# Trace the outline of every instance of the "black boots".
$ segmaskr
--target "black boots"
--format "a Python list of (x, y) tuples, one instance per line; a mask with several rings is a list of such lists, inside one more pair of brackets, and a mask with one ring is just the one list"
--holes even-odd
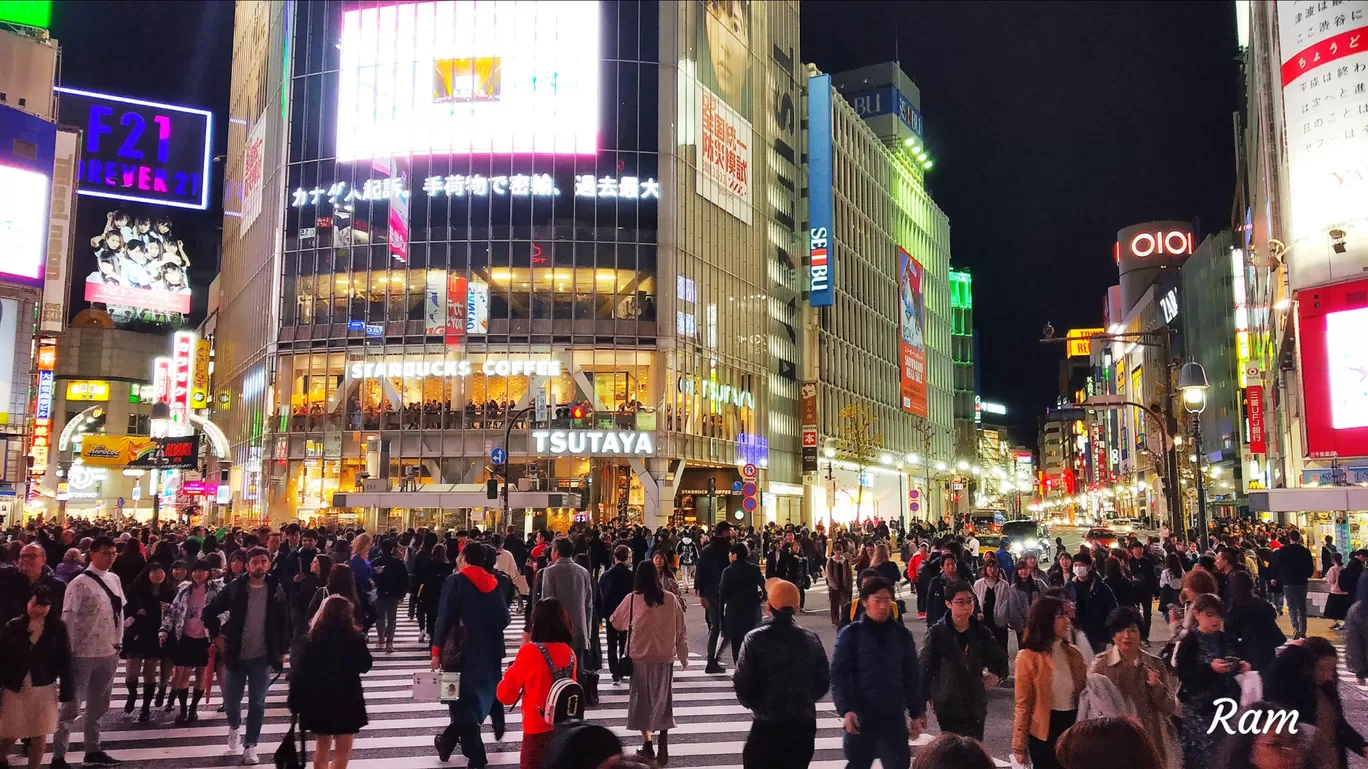
[(124, 713), (127, 715), (132, 713), (136, 708), (139, 684), (137, 678), (126, 680), (127, 698), (124, 707)]
[[(166, 686), (166, 681), (162, 680), (158, 685), (156, 694), (155, 707), (162, 708), (165, 702)], [(166, 708), (168, 711), (172, 709), (173, 705), (172, 703), (166, 703)]]
[(654, 747), (654, 743), (650, 740), (644, 740), (643, 746), (638, 755), (645, 758), (654, 760), (656, 757), (656, 753)]
[[(198, 720), (197, 708), (204, 694), (204, 690), (196, 688), (194, 691), (189, 710), (188, 720), (192, 723)], [(181, 701), (183, 707), (184, 705), (187, 692), (183, 689), (181, 692)]]
[(168, 704), (170, 707), (174, 707), (178, 701), (180, 706), (179, 713), (175, 719), (175, 723), (179, 725), (187, 723), (188, 719), (186, 700), (187, 689), (172, 689)]
[(138, 718), (139, 722), (146, 722), (150, 720), (150, 710), (156, 689), (156, 685), (148, 683), (143, 685), (143, 704)]
[(656, 758), (659, 765), (663, 767), (667, 765), (669, 760), (668, 747), (668, 731), (662, 731), (657, 734), (658, 749)]

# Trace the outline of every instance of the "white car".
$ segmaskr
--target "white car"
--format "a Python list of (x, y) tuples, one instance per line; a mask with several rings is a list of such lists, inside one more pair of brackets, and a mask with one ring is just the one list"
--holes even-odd
[(1123, 518), (1113, 520), (1110, 527), (1115, 531), (1126, 533), (1133, 533), (1135, 529), (1135, 523), (1133, 519)]

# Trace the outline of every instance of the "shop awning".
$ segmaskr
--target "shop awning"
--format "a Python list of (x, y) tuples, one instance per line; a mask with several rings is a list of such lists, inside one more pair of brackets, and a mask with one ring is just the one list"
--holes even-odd
[[(340, 492), (333, 495), (332, 506), (348, 508), (375, 507), (387, 509), (396, 508), (502, 508), (502, 499), (489, 500), (485, 491), (431, 491), (419, 490), (404, 492), (391, 491), (383, 492)], [(576, 493), (553, 491), (526, 491), (510, 490), (509, 495), (509, 507), (515, 509), (572, 507), (577, 509), (580, 505), (580, 495)]]
[(1255, 512), (1332, 512), (1368, 510), (1368, 488), (1352, 486), (1343, 487), (1252, 490), (1248, 493), (1250, 511)]

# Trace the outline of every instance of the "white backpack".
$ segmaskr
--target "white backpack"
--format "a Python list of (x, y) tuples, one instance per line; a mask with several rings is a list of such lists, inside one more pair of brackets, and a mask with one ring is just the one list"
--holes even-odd
[(573, 677), (576, 665), (576, 657), (572, 652), (568, 664), (561, 669), (555, 665), (549, 652), (544, 644), (536, 643), (535, 646), (543, 657), (551, 671), (553, 680), (544, 705), (539, 709), (539, 713), (546, 722), (554, 726), (582, 720), (584, 707), (587, 703), (584, 688)]

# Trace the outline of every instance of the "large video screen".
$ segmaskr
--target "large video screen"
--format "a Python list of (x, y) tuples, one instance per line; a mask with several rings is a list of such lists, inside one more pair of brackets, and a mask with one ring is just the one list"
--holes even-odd
[(421, 155), (465, 155), (499, 153), (591, 155), (598, 150), (599, 35), (600, 18), (598, 1), (459, 0), (455, 2), (422, 2), (350, 10), (342, 16), (336, 158), (341, 161)]
[(89, 235), (88, 243), (79, 243), (78, 248), (88, 246), (94, 254), (94, 267), (85, 280), (84, 299), (105, 309), (117, 325), (125, 325), (140, 322), (179, 324), (191, 309), (190, 258), (183, 241), (177, 238), (170, 218), (163, 215), (152, 216), (130, 209), (116, 209), (107, 212), (101, 228)]
[(45, 261), (45, 251), (48, 226), (47, 209), (50, 197), (49, 178), (42, 173), (8, 166), (0, 166), (0, 241), (3, 245), (0, 255), (0, 276), (7, 276), (31, 283), (42, 280)]
[(1331, 425), (1337, 430), (1368, 427), (1368, 346), (1363, 342), (1368, 336), (1368, 307), (1326, 314), (1326, 346), (1331, 402)]

